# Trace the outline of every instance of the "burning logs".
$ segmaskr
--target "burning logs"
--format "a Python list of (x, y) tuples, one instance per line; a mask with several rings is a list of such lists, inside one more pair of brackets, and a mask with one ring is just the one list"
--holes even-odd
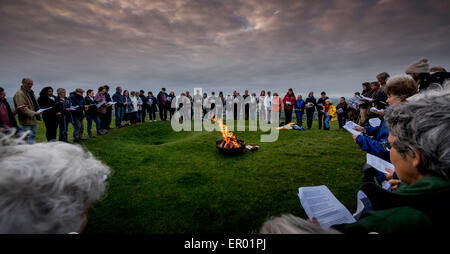
[[(224, 123), (223, 125), (222, 119), (218, 119), (219, 126), (222, 134), (222, 140), (217, 141), (216, 144), (217, 149), (226, 154), (232, 155), (236, 154), (240, 154), (246, 151), (246, 145), (245, 141), (239, 140), (233, 135), (233, 133), (228, 131), (227, 127)], [(211, 120), (215, 121), (215, 118)]]

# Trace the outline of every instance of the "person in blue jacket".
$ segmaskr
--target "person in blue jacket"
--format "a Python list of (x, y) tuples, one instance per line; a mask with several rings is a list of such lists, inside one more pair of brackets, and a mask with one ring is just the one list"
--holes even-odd
[[(353, 135), (353, 139), (360, 147), (360, 149), (380, 158), (390, 162), (390, 146), (388, 142), (389, 131), (386, 127), (386, 123), (383, 119), (381, 123), (378, 127), (367, 126), (365, 127), (358, 126), (353, 129), (361, 132), (367, 135)], [(387, 101), (390, 106), (405, 102), (407, 98), (417, 94), (417, 84), (411, 77), (404, 75), (399, 75), (389, 79), (384, 89), (384, 91), (388, 97)], [(378, 180), (382, 181), (384, 175), (380, 172), (378, 175)], [(384, 117), (384, 111), (380, 111), (380, 117)]]
[(302, 119), (304, 114), (305, 108), (305, 103), (303, 99), (302, 100), (302, 95), (298, 95), (298, 97), (294, 106), (297, 119), (297, 124), (298, 126), (302, 126)]

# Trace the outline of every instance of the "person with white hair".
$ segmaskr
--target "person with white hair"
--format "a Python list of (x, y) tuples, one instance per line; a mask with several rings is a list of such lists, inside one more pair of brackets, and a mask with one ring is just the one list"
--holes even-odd
[(407, 102), (394, 105), (389, 108), (385, 115), (386, 124), (389, 131), (390, 157), (400, 181), (397, 189), (393, 191), (384, 190), (379, 184), (373, 182), (364, 184), (361, 189), (367, 196), (374, 210), (363, 212), (356, 223), (335, 225), (328, 229), (321, 228), (317, 219), (312, 218), (313, 227), (309, 222), (291, 215), (269, 220), (261, 228), (260, 233), (318, 233), (341, 232), (345, 234), (365, 234), (374, 232), (384, 234), (405, 234), (446, 233), (450, 224), (450, 177), (450, 117), (450, 89), (443, 89), (439, 91), (431, 91), (416, 96)]
[(335, 228), (345, 233), (377, 232), (382, 233), (407, 233), (446, 232), (450, 223), (450, 219), (448, 215), (450, 211), (450, 131), (450, 89), (444, 89), (440, 91), (426, 93), (418, 95), (406, 102), (390, 106), (385, 115), (386, 125), (389, 131), (390, 155), (391, 161), (400, 180), (400, 183), (395, 191), (390, 192), (383, 189), (376, 183), (368, 183), (362, 186), (361, 190), (367, 195), (373, 206), (374, 210), (365, 214), (355, 223), (346, 225), (336, 226)]
[[(370, 126), (362, 127), (358, 126), (354, 129), (368, 135), (353, 135), (354, 141), (359, 145), (360, 149), (378, 157), (382, 158), (389, 161), (389, 153), (384, 144), (387, 140), (389, 134), (386, 128), (384, 120), (380, 125), (375, 127)], [(400, 103), (405, 102), (407, 98), (416, 94), (417, 86), (412, 78), (405, 75), (398, 75), (389, 79), (383, 90), (387, 95), (387, 101), (390, 106)], [(374, 138), (370, 138), (371, 135)]]
[(110, 168), (98, 160), (89, 152), (84, 150), (81, 146), (61, 142), (32, 144), (34, 145), (22, 144), (19, 140), (0, 134), (0, 184), (0, 234), (53, 234), (82, 233), (87, 223), (87, 216), (88, 208), (98, 201), (104, 196), (107, 183), (106, 179), (111, 173)]

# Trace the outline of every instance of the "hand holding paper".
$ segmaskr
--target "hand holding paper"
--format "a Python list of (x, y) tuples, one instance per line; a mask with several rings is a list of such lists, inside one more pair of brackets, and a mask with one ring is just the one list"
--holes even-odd
[(362, 127), (358, 125), (351, 121), (349, 121), (342, 127), (349, 132), (354, 135), (361, 135), (362, 133), (353, 129), (355, 128), (353, 127), (357, 126)]
[(351, 214), (345, 207), (342, 203), (339, 202), (336, 198), (326, 186), (322, 185), (323, 186), (305, 187), (299, 188), (299, 192), (298, 195), (300, 199), (301, 204), (309, 218), (311, 219), (315, 217), (320, 225), (327, 228), (334, 225), (348, 223), (352, 223), (356, 222), (356, 221)]
[(51, 107), (47, 108), (42, 108), (37, 111), (37, 113), (41, 113), (47, 110), (51, 109)]
[(378, 157), (371, 154), (367, 153), (366, 158), (366, 163), (368, 164), (379, 171), (385, 174), (390, 173), (385, 169), (387, 168), (392, 170), (395, 171), (395, 169), (394, 165)]

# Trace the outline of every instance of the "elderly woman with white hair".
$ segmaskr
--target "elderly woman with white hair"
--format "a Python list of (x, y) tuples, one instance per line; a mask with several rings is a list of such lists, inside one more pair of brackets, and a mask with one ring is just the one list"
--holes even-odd
[(43, 233), (50, 234), (81, 233), (86, 226), (88, 208), (104, 196), (106, 185), (105, 181), (110, 173), (110, 169), (100, 161), (94, 158), (90, 152), (85, 151), (82, 147), (61, 142), (51, 143), (41, 143), (30, 145), (8, 144), (18, 142), (3, 135), (0, 140), (0, 234), (32, 234)]
[[(360, 188), (368, 197), (374, 210), (364, 212), (357, 222), (350, 224), (335, 225), (332, 228), (344, 233), (366, 233), (375, 232), (387, 234), (411, 233), (428, 233), (447, 232), (450, 225), (450, 179), (450, 131), (450, 89), (439, 92), (420, 94), (408, 102), (395, 105), (388, 109), (385, 116), (386, 125), (389, 131), (390, 156), (396, 172), (401, 182), (397, 190), (391, 192), (384, 189), (375, 182), (365, 184)], [(273, 221), (266, 222), (261, 232), (274, 232), (285, 233), (289, 227), (289, 233), (298, 232), (305, 232), (304, 228), (309, 226), (292, 220), (278, 220), (278, 224)], [(280, 221), (291, 226), (279, 226)], [(323, 233), (317, 227), (313, 232)]]

